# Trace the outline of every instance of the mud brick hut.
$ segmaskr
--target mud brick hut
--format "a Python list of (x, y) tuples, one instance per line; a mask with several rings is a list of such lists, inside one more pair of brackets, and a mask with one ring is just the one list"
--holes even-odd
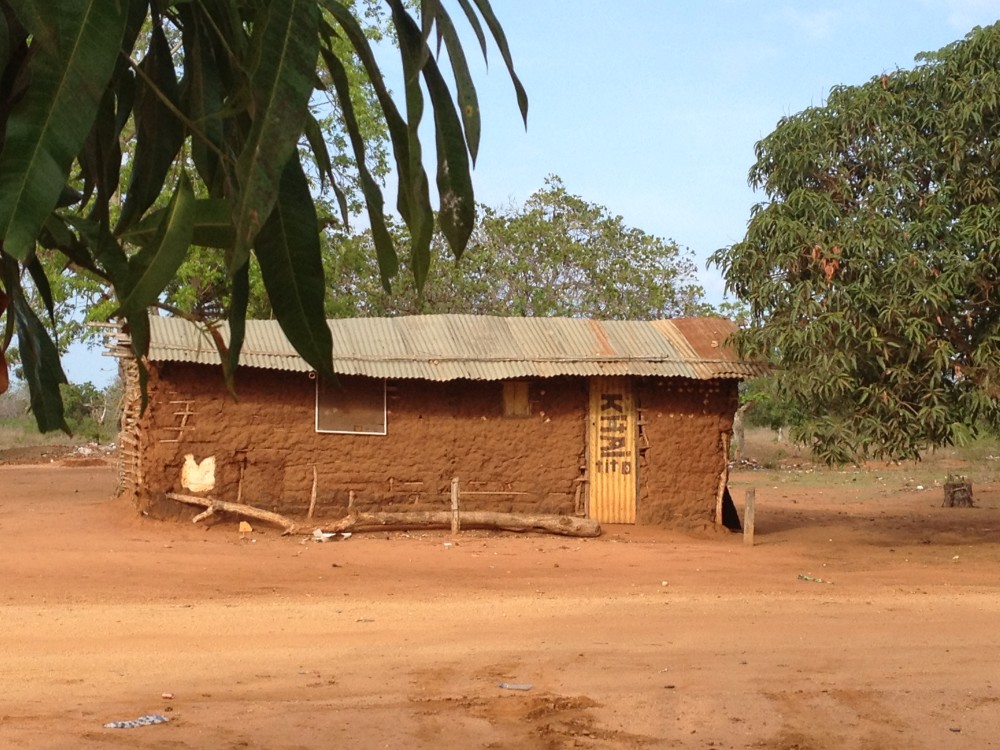
[[(739, 361), (724, 344), (733, 324), (721, 318), (691, 318), (646, 322), (573, 319), (432, 315), (407, 317), (331, 320), (336, 383), (319, 378), (291, 347), (275, 321), (248, 321), (233, 399), (223, 383), (216, 346), (203, 328), (179, 318), (152, 317), (147, 409), (139, 414), (134, 362), (126, 362), (133, 384), (123, 423), (121, 484), (142, 510), (158, 516), (178, 512), (166, 493), (190, 491), (182, 480), (186, 465), (215, 461), (212, 498), (249, 504), (295, 517), (305, 515), (312, 502), (325, 519), (350, 512), (449, 509), (451, 478), (460, 477), (463, 510), (585, 516), (604, 523), (686, 525), (718, 523), (739, 380), (761, 373), (757, 366)], [(118, 353), (124, 356), (129, 342), (119, 335)]]

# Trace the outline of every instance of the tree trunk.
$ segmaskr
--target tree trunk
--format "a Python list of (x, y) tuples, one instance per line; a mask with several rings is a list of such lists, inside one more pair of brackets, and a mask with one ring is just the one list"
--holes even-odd
[(944, 498), (943, 507), (973, 507), (972, 484), (964, 477), (950, 477), (944, 486)]

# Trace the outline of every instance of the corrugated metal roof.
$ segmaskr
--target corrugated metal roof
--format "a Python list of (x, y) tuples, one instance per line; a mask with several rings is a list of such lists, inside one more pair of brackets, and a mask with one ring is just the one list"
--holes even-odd
[[(724, 341), (736, 329), (730, 321), (720, 318), (696, 318), (650, 321), (604, 321), (564, 318), (522, 318), (449, 314), (387, 318), (356, 318), (328, 320), (334, 343), (334, 370), (338, 373), (397, 379), (408, 378), (444, 381), (457, 379), (496, 380), (525, 377), (617, 375), (736, 379), (759, 376), (766, 371), (762, 366), (740, 361)], [(150, 317), (151, 333), (149, 360), (220, 364), (219, 353), (205, 329), (181, 318)], [(296, 354), (275, 320), (248, 321), (240, 363), (247, 367), (309, 372), (310, 366)], [(228, 345), (228, 326), (222, 325), (219, 332)]]

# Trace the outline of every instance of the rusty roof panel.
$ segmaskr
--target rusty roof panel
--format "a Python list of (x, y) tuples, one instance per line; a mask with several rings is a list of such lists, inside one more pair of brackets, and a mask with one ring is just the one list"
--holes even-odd
[[(431, 315), (390, 318), (353, 318), (328, 321), (334, 341), (334, 370), (339, 373), (391, 378), (414, 378), (442, 381), (458, 379), (493, 380), (528, 377), (616, 375), (673, 376), (698, 379), (755, 377), (766, 372), (761, 366), (740, 361), (722, 342), (736, 328), (722, 318), (697, 318), (651, 321), (601, 321), (565, 318), (516, 318), (464, 315)], [(203, 328), (182, 319), (151, 316), (150, 360), (219, 364), (220, 360), (210, 335)], [(245, 340), (240, 360), (243, 366), (306, 372), (310, 366), (296, 354), (275, 321), (247, 321)], [(221, 325), (221, 336), (228, 345), (228, 327)]]

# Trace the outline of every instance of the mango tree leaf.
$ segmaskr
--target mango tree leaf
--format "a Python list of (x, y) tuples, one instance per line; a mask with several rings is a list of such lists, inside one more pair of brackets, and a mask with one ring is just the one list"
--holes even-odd
[(372, 236), (376, 251), (382, 285), (387, 292), (391, 292), (391, 280), (398, 272), (398, 259), (392, 239), (387, 227), (383, 206), (383, 199), (379, 185), (368, 169), (364, 143), (354, 111), (346, 69), (333, 51), (324, 47), (322, 52), (331, 76), (344, 117), (345, 126), (351, 141), (367, 210)]
[(150, 207), (159, 196), (170, 169), (173, 165), (184, 139), (184, 126), (173, 114), (162, 98), (177, 104), (179, 97), (179, 89), (170, 47), (158, 18), (153, 18), (149, 50), (139, 66), (145, 75), (137, 81), (137, 96), (134, 113), (136, 138), (131, 176), (116, 229), (116, 233), (129, 226)]
[(92, 273), (101, 278), (105, 278), (106, 274), (95, 266), (94, 260), (88, 248), (73, 232), (63, 217), (57, 211), (48, 217), (39, 239), (41, 245), (49, 249), (58, 249), (73, 264)]
[[(226, 249), (232, 247), (234, 240), (234, 228), (232, 224), (230, 202), (223, 199), (195, 199), (193, 206), (193, 225), (191, 241), (193, 245)], [(150, 242), (168, 213), (168, 208), (163, 208), (149, 213), (131, 229), (122, 234), (121, 239), (135, 245), (144, 245)]]
[(12, 56), (12, 30), (8, 24), (6, 14), (0, 10), (0, 70), (5, 69)]
[(5, 352), (0, 348), (0, 395), (1, 395), (8, 390), (10, 381), (9, 376), (9, 367), (6, 358)]
[[(463, 130), (449, 91), (434, 59), (428, 59), (422, 70), (433, 107), (437, 148), (437, 181), (440, 203), (438, 217), (442, 230), (455, 256), (459, 258), (467, 243), (475, 224), (475, 202), (466, 141), (463, 136)], [(412, 26), (401, 30), (401, 46), (403, 46), (402, 36), (408, 34), (412, 37), (416, 29)], [(426, 276), (427, 268), (419, 270), (418, 279)], [(429, 250), (425, 261), (429, 264)]]
[(10, 301), (3, 288), (4, 279), (2, 273), (0, 273), (0, 315), (6, 313), (2, 337), (0, 337), (0, 352), (6, 352), (10, 346), (14, 334), (15, 326), (13, 313), (10, 310), (9, 301)]
[(8, 309), (8, 305), (9, 299), (4, 290), (3, 283), (3, 277), (0, 273), (0, 316), (4, 321), (3, 333), (0, 337), (0, 395), (9, 388), (9, 363), (7, 362), (5, 353), (9, 346), (12, 339), (14, 323), (12, 313), (4, 315)]
[[(305, 124), (305, 134), (320, 176), (320, 189), (322, 190), (327, 180), (335, 194), (341, 214), (341, 218), (345, 226), (349, 226), (349, 209), (346, 195), (343, 190), (338, 184), (333, 169), (333, 165), (320, 123), (313, 114), (308, 112)], [(321, 52), (326, 54), (327, 50), (321, 48)]]
[(119, 288), (120, 311), (127, 315), (143, 312), (156, 301), (167, 284), (173, 280), (190, 247), (194, 223), (194, 193), (186, 173), (182, 173), (176, 191), (158, 228), (150, 243), (129, 260), (129, 271), (123, 288)]
[(285, 0), (265, 4), (253, 29), (251, 43), (250, 87), (252, 124), (236, 168), (239, 187), (238, 199), (233, 206), (233, 223), (236, 228), (236, 241), (229, 264), (232, 273), (246, 262), (255, 237), (274, 206), (284, 166), (296, 151), (298, 140), (303, 131), (314, 81), (319, 48), (319, 10), (314, 0)]
[(327, 181), (335, 184), (332, 162), (326, 142), (323, 135), (322, 128), (319, 122), (311, 112), (307, 112), (304, 127), (304, 132), (313, 155), (320, 178), (320, 188), (322, 189)]
[(54, 302), (51, 287), (43, 267), (37, 256), (33, 254), (25, 264), (37, 290), (49, 315), (53, 328), (56, 326)]
[[(117, 191), (121, 160), (121, 152), (115, 128), (116, 117), (114, 96), (110, 88), (102, 98), (90, 131), (78, 156), (81, 177), (83, 181), (83, 204), (90, 202), (91, 208), (90, 216), (105, 221), (109, 212), (111, 195)], [(97, 193), (97, 199), (91, 202), (95, 189)], [(60, 192), (60, 202), (64, 194), (65, 188)]]
[[(404, 7), (401, 0), (388, 0), (398, 35), (400, 55), (402, 65), (407, 118), (408, 158), (408, 180), (399, 179), (397, 206), (410, 232), (411, 240), (411, 266), (418, 291), (423, 288), (429, 267), (430, 243), (433, 233), (433, 212), (430, 201), (428, 180), (423, 168), (419, 130), (424, 104), (419, 79), (424, 50), (419, 47), (419, 32), (415, 38), (412, 32), (415, 23)], [(403, 205), (408, 206), (408, 216), (403, 213)]]
[(177, 11), (184, 26), (183, 43), (186, 64), (182, 90), (185, 109), (197, 126), (197, 132), (192, 133), (191, 155), (198, 172), (213, 197), (221, 197), (226, 179), (226, 166), (219, 156), (224, 144), (224, 123), (221, 115), (226, 74), (226, 61), (216, 54), (216, 31), (207, 27), (203, 4), (186, 3), (178, 6)]
[(7, 125), (6, 140), (0, 158), (0, 232), (6, 252), (21, 260), (27, 258), (46, 219), (55, 206), (66, 183), (70, 167), (89, 132), (119, 54), (128, 15), (129, 0), (47, 0), (43, 8), (33, 0), (8, 0), (11, 7), (32, 35), (31, 82), (23, 99), (12, 112)]
[[(409, 134), (407, 125), (386, 86), (376, 59), (369, 42), (352, 11), (336, 0), (321, 0), (326, 9), (341, 27), (365, 69), (384, 115), (391, 142), (397, 172), (401, 183), (409, 184), (411, 180), (411, 161), (409, 151)], [(401, 191), (397, 208), (405, 223), (409, 221), (410, 211), (406, 193)]]
[(514, 87), (519, 109), (521, 113), (525, 126), (527, 126), (528, 100), (526, 92), (519, 78), (515, 72), (511, 55), (505, 33), (494, 13), (489, 0), (473, 0), (488, 27), (501, 54)]
[(298, 159), (293, 157), (285, 168), (276, 205), (257, 236), (255, 250), (264, 283), (276, 318), (289, 341), (300, 355), (318, 372), (324, 375), (332, 375), (332, 338), (326, 322), (324, 308), (325, 288), (318, 223), (307, 179)]
[(479, 44), (484, 60), (488, 62), (486, 39), (482, 26), (476, 13), (470, 4), (468, 0), (457, 0), (475, 34)]
[[(462, 119), (468, 151), (474, 164), (477, 157), (481, 131), (480, 112), (478, 98), (461, 43), (449, 16), (442, 9), (437, 18), (440, 34), (444, 40), (455, 78), (457, 99)], [(435, 108), (439, 105), (435, 101)]]
[[(129, 271), (129, 259), (120, 244), (111, 234), (106, 224), (70, 214), (59, 216), (79, 237), (79, 255), (85, 258), (92, 258), (95, 274), (110, 282), (117, 290), (125, 287)], [(67, 251), (67, 257), (74, 257)]]
[(228, 390), (235, 397), (234, 375), (239, 364), (239, 358), (245, 336), (246, 315), (249, 302), (250, 288), (248, 262), (233, 275), (232, 282), (231, 302), (228, 319), (230, 337), (228, 350), (222, 360), (223, 368)]
[(23, 374), (29, 388), (31, 408), (40, 432), (47, 432), (59, 429), (71, 434), (65, 419), (59, 385), (68, 382), (60, 364), (58, 351), (45, 327), (28, 304), (20, 284), (17, 262), (4, 252), (0, 258), (0, 263), (4, 284), (10, 299), (10, 306), (15, 322)]

